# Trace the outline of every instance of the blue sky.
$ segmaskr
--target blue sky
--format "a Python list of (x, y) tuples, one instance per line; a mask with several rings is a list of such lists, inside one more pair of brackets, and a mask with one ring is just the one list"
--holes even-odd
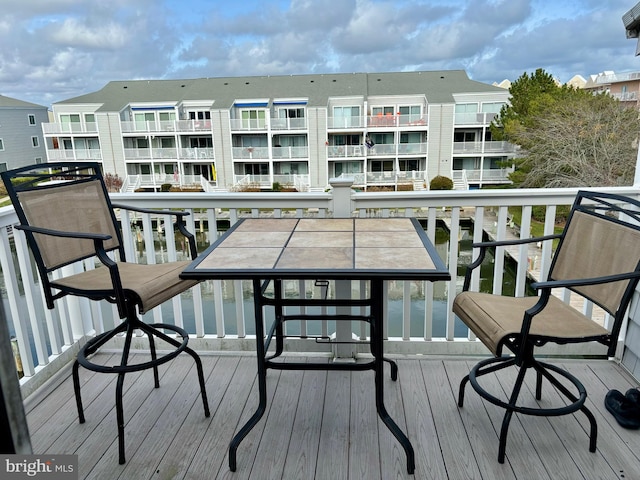
[(457, 69), (464, 69), (472, 79), (489, 83), (515, 78), (541, 67), (564, 83), (577, 74), (586, 77), (606, 70), (618, 72), (640, 71), (640, 57), (634, 57), (636, 41), (626, 39), (621, 18), (638, 0), (185, 0), (0, 0), (0, 94), (47, 106), (56, 102), (97, 90), (111, 80), (216, 77), (220, 76)]

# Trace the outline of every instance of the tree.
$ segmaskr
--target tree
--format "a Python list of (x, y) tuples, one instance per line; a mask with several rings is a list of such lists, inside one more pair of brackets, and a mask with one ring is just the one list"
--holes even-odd
[(637, 141), (640, 128), (640, 120), (636, 109), (623, 107), (617, 100), (606, 94), (590, 95), (569, 95), (561, 101), (549, 104), (530, 117), (527, 123), (517, 130), (511, 139), (523, 148), (524, 154), (518, 163), (520, 171), (526, 173), (520, 177), (515, 176), (521, 187), (587, 187), (629, 185), (633, 183), (637, 153)]
[(490, 128), (495, 139), (504, 139), (522, 147), (522, 157), (514, 160), (517, 169), (510, 177), (516, 187), (567, 187), (628, 185), (633, 182), (637, 150), (637, 140), (640, 124), (637, 110), (623, 107), (617, 100), (606, 94), (594, 95), (590, 92), (559, 84), (545, 70), (539, 69), (532, 75), (525, 73), (510, 87), (510, 105), (504, 106)]

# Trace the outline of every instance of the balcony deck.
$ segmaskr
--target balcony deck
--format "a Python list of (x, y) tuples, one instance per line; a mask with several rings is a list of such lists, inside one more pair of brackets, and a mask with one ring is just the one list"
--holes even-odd
[[(87, 423), (78, 425), (69, 368), (62, 375), (62, 382), (29, 397), (26, 406), (34, 453), (78, 454), (80, 479), (114, 480), (231, 478), (240, 479), (385, 479), (394, 478), (473, 479), (640, 478), (640, 434), (620, 428), (603, 406), (603, 397), (610, 388), (624, 391), (637, 383), (621, 368), (609, 361), (558, 361), (582, 380), (589, 394), (587, 401), (599, 425), (598, 452), (588, 453), (587, 421), (582, 414), (547, 419), (515, 415), (507, 443), (507, 459), (504, 465), (497, 463), (497, 434), (503, 413), (468, 389), (464, 408), (458, 409), (455, 399), (459, 382), (473, 363), (472, 357), (396, 357), (400, 370), (397, 384), (385, 376), (385, 400), (390, 414), (409, 435), (416, 452), (416, 475), (407, 475), (404, 452), (375, 413), (373, 372), (271, 371), (268, 376), (268, 411), (238, 449), (238, 472), (228, 470), (227, 446), (234, 433), (252, 412), (257, 402), (255, 357), (249, 353), (220, 355), (202, 355), (212, 416), (204, 418), (192, 361), (186, 354), (161, 367), (160, 390), (153, 390), (151, 372), (128, 374), (125, 381), (126, 465), (118, 465), (114, 400), (115, 376), (80, 371)], [(508, 389), (508, 378), (493, 377), (488, 380), (494, 387)], [(554, 390), (546, 384), (542, 402), (558, 400)], [(524, 390), (528, 402), (534, 402), (530, 386)], [(93, 357), (105, 362), (112, 356), (106, 353)], [(326, 357), (303, 357), (310, 361), (327, 361)]]

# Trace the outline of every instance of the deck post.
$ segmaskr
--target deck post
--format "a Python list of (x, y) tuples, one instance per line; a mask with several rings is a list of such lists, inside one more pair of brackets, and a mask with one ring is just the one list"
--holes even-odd
[[(352, 210), (351, 202), (352, 188), (354, 181), (353, 177), (342, 177), (340, 178), (332, 178), (329, 182), (332, 187), (332, 209), (334, 218), (350, 218)], [(335, 343), (333, 346), (334, 361), (352, 361), (355, 359), (356, 347), (355, 343), (347, 343), (353, 341), (352, 325), (352, 321), (336, 321), (336, 328)], [(350, 299), (352, 294), (351, 280), (335, 280), (336, 299)], [(337, 314), (350, 314), (352, 310), (348, 307), (337, 307)]]

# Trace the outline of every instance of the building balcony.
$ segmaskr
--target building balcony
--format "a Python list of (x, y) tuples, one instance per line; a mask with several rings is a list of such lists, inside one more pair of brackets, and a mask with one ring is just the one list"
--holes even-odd
[(391, 114), (384, 115), (380, 114), (367, 117), (367, 125), (372, 128), (393, 127), (426, 127), (428, 124), (428, 116), (426, 115), (404, 114), (406, 115), (398, 114), (395, 115)]
[(232, 147), (232, 158), (235, 160), (249, 160), (260, 159), (262, 160), (269, 159), (269, 147)]
[(102, 161), (102, 151), (99, 149), (51, 149), (47, 151), (47, 158), (52, 161)]
[[(621, 429), (604, 408), (603, 397), (610, 388), (623, 390), (639, 384), (614, 362), (604, 359), (605, 348), (598, 345), (547, 347), (547, 353), (589, 384), (587, 403), (597, 417), (599, 428), (598, 454), (589, 454), (582, 418), (571, 416), (543, 420), (518, 416), (510, 433), (506, 465), (497, 464), (496, 411), (470, 391), (464, 408), (458, 409), (455, 402), (458, 380), (468, 372), (470, 356), (488, 356), (488, 352), (453, 315), (449, 306), (461, 287), (463, 266), (471, 262), (472, 252), (462, 244), (484, 238), (528, 238), (533, 205), (546, 211), (545, 234), (552, 234), (557, 207), (571, 205), (577, 189), (518, 189), (496, 190), (375, 193), (351, 193), (349, 209), (357, 217), (417, 217), (453, 274), (450, 282), (389, 282), (385, 289), (385, 353), (399, 360), (399, 382), (384, 378), (388, 411), (408, 434), (416, 450), (416, 478), (497, 478), (507, 472), (512, 479), (555, 478), (560, 468), (566, 478), (616, 477), (621, 470), (631, 479), (638, 471), (636, 452), (640, 442), (635, 432)], [(126, 375), (124, 398), (128, 462), (118, 466), (112, 377), (81, 370), (87, 424), (77, 424), (69, 366), (79, 345), (119, 319), (110, 303), (93, 308), (90, 303), (67, 298), (58, 300), (56, 310), (47, 310), (32, 268), (23, 234), (12, 227), (18, 222), (11, 206), (0, 210), (0, 258), (11, 334), (15, 336), (24, 375), (20, 381), (35, 453), (79, 454), (80, 478), (150, 478), (154, 475), (227, 478), (227, 447), (232, 435), (256, 405), (253, 315), (249, 283), (241, 280), (207, 281), (147, 314), (147, 320), (181, 324), (191, 333), (191, 346), (203, 356), (212, 416), (204, 419), (189, 358), (179, 358), (161, 369), (160, 391), (153, 388), (151, 373)], [(372, 377), (364, 372), (275, 372), (268, 375), (269, 411), (238, 450), (238, 478), (251, 478), (259, 473), (269, 478), (407, 478), (403, 451), (376, 416)], [(192, 213), (188, 220), (201, 252), (241, 217), (331, 217), (337, 200), (330, 192), (310, 193), (205, 193), (111, 194), (114, 202), (146, 208), (186, 209)], [(140, 262), (188, 258), (179, 241), (166, 242), (163, 216), (119, 211), (128, 257)], [(552, 250), (534, 245), (497, 250), (488, 268), (493, 276), (493, 288), (504, 284), (507, 259), (515, 261), (511, 274), (514, 294), (522, 296), (528, 278), (537, 278), (549, 266)], [(332, 324), (304, 322), (286, 339), (285, 352), (328, 361), (332, 347), (310, 337), (317, 329), (332, 334)], [(596, 306), (579, 301), (568, 290), (557, 294), (599, 323), (608, 320)], [(311, 280), (284, 285), (294, 295), (320, 292)], [(522, 208), (522, 228), (512, 228), (509, 207)], [(640, 193), (636, 187), (602, 189), (637, 197)], [(367, 341), (367, 332), (354, 325), (353, 338)], [(630, 309), (630, 322), (638, 322), (637, 297)], [(639, 349), (632, 335), (625, 337), (627, 349)], [(135, 343), (136, 354), (148, 355), (144, 343)], [(358, 356), (366, 357), (368, 345), (360, 345)], [(470, 232), (465, 226), (469, 222), (483, 226)], [(360, 281), (354, 281), (353, 292), (364, 287)], [(436, 230), (441, 228), (448, 233), (446, 241)], [(622, 341), (616, 359), (623, 358)]]
[(212, 124), (211, 120), (172, 120), (168, 121), (120, 121), (122, 133), (167, 133), (175, 132), (179, 133), (202, 132), (212, 132)]
[(514, 153), (518, 147), (514, 144), (504, 141), (488, 141), (484, 142), (480, 141), (481, 142), (453, 142), (453, 153), (457, 155), (468, 154), (499, 154)]
[(43, 134), (46, 136), (52, 136), (74, 134), (86, 134), (88, 133), (97, 134), (97, 124), (94, 122), (86, 122), (84, 123), (76, 122), (70, 123), (42, 123)]
[(309, 146), (291, 146), (289, 147), (273, 147), (272, 149), (273, 159), (292, 159), (309, 158)]
[(411, 143), (389, 144), (376, 144), (372, 147), (366, 149), (367, 157), (388, 156), (408, 155), (415, 156), (417, 155), (422, 156), (426, 155), (427, 151), (427, 142), (423, 143)]
[(333, 117), (331, 116), (327, 118), (327, 123), (328, 129), (335, 130), (341, 129), (345, 130), (356, 129), (363, 129), (365, 125), (365, 119), (361, 116), (339, 117)]
[(493, 120), (497, 115), (496, 113), (455, 113), (454, 124), (456, 126), (468, 125), (483, 126), (488, 126)]
[(328, 145), (327, 148), (327, 156), (332, 159), (341, 158), (364, 157), (366, 153), (365, 154), (366, 147), (362, 145)]
[(284, 118), (272, 117), (270, 120), (270, 124), (271, 130), (307, 130), (307, 119), (303, 117), (304, 118)]

